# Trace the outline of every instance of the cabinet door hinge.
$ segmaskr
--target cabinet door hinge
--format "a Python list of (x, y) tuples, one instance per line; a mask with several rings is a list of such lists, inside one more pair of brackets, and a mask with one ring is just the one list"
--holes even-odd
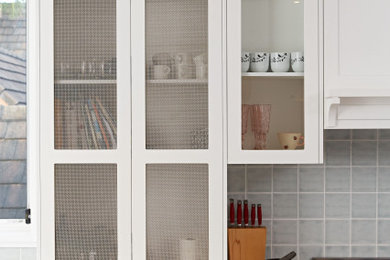
[(25, 210), (25, 223), (27, 224), (31, 224), (31, 208), (30, 210), (29, 208)]

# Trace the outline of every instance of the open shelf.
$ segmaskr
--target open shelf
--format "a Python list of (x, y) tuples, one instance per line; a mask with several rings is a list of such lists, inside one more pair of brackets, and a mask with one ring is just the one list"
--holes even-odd
[(69, 79), (70, 80), (66, 79), (62, 80), (55, 80), (54, 82), (55, 84), (70, 85), (94, 85), (92, 84), (100, 85), (115, 84), (118, 82), (114, 79), (75, 79), (77, 80)]
[(244, 72), (243, 74), (242, 72), (242, 77), (257, 77), (274, 78), (278, 77), (285, 78), (292, 78), (299, 79), (304, 78), (304, 72)]
[(147, 80), (147, 83), (150, 84), (163, 84), (172, 85), (176, 85), (185, 84), (183, 85), (190, 84), (196, 84), (203, 85), (208, 83), (208, 80), (190, 79), (165, 79), (163, 80)]

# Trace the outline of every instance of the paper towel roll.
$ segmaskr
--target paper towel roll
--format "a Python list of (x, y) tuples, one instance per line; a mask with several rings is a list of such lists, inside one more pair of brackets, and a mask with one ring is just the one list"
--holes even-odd
[(197, 250), (197, 242), (196, 240), (191, 238), (186, 238), (188, 239), (184, 239), (180, 240), (180, 260), (196, 260)]

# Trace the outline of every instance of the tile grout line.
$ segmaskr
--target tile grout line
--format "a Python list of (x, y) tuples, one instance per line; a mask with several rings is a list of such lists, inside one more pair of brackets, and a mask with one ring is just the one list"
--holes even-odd
[[(325, 252), (326, 234), (326, 167), (324, 167), (323, 172), (323, 196), (324, 200), (323, 215), (323, 241), (322, 246), (323, 250), (322, 254), (323, 258), (325, 256)], [(325, 163), (324, 161), (324, 166), (326, 166)]]
[(378, 256), (378, 214), (379, 194), (378, 196), (379, 188), (379, 129), (377, 129), (376, 136), (376, 142), (377, 140), (376, 147), (376, 218), (375, 235), (376, 233), (375, 240), (375, 245), (376, 243), (375, 250), (375, 254), (377, 258)]
[(352, 241), (352, 180), (353, 182), (352, 173), (352, 164), (353, 156), (352, 158), (353, 142), (353, 132), (354, 131), (350, 130), (350, 162), (349, 166), (350, 180), (350, 185), (349, 189), (350, 195), (350, 205), (349, 229), (349, 255), (351, 258), (352, 254), (352, 245), (351, 247)]

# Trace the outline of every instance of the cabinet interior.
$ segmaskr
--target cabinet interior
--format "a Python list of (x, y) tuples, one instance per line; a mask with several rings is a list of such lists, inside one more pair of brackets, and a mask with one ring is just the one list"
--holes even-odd
[[(242, 0), (241, 21), (242, 43), (241, 41), (242, 51), (252, 52), (285, 52), (304, 51), (304, 0)], [(271, 108), (269, 130), (267, 137), (267, 141), (266, 150), (276, 150), (283, 149), (281, 144), (278, 139), (278, 133), (304, 133), (304, 77), (293, 72), (291, 66), (288, 72), (284, 73), (271, 72), (271, 65), (269, 70), (256, 76), (250, 71), (246, 73), (242, 78), (241, 95), (242, 93), (242, 104), (270, 104)], [(242, 149), (246, 150), (250, 150), (254, 149), (255, 138), (251, 126), (251, 118), (248, 119), (248, 129), (245, 135)]]

